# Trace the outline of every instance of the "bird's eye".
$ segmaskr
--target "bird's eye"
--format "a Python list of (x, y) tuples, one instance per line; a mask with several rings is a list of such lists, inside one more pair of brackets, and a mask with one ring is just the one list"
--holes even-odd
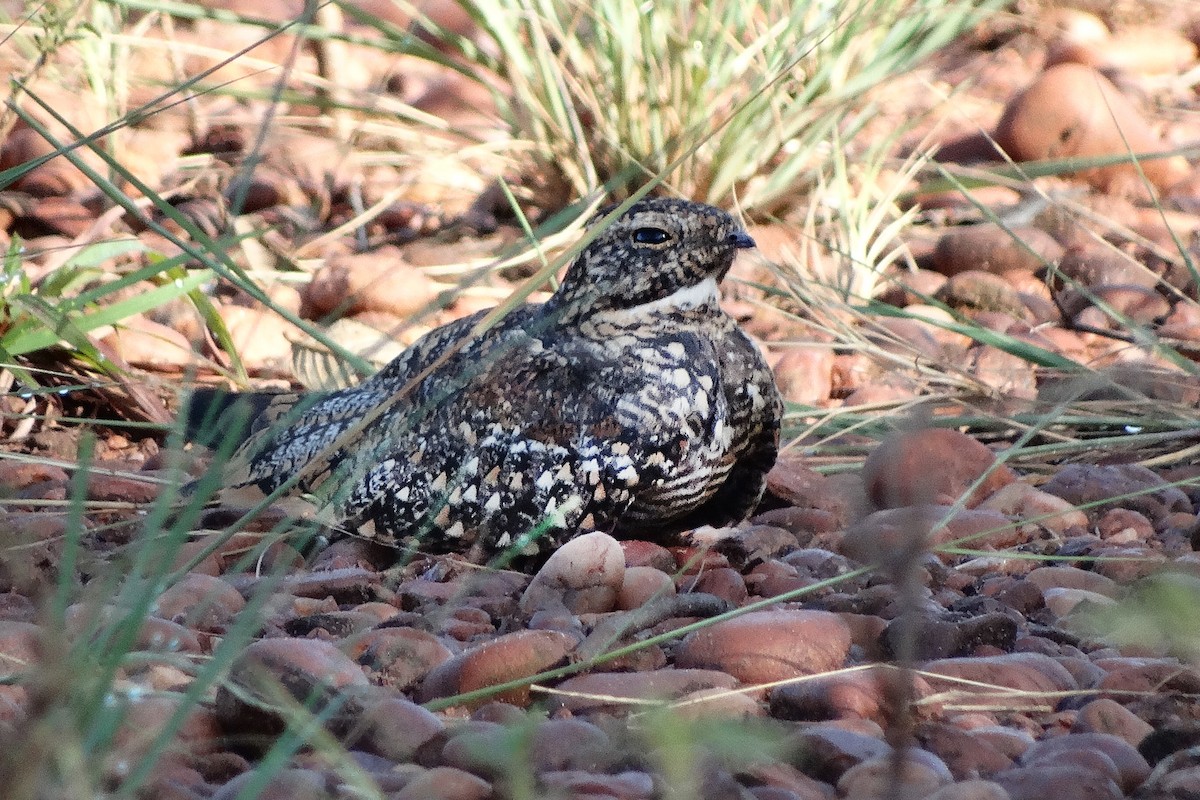
[(633, 241), (638, 244), (645, 244), (654, 245), (661, 244), (668, 241), (671, 237), (665, 230), (655, 227), (642, 227), (637, 229), (633, 233)]

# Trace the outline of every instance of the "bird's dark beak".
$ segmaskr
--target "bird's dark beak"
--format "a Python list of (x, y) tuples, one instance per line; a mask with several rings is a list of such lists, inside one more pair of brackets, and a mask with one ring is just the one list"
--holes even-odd
[(755, 241), (746, 233), (742, 231), (737, 232), (729, 235), (729, 242), (737, 249), (748, 249), (756, 247)]

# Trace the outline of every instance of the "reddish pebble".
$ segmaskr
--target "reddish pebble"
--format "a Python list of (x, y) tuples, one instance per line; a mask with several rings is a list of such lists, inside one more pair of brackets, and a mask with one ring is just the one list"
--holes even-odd
[(835, 614), (818, 611), (779, 610), (754, 612), (713, 624), (688, 635), (680, 645), (676, 655), (676, 665), (686, 668), (710, 668), (725, 671), (744, 683), (763, 683), (832, 670), (842, 666), (850, 648), (850, 632), (845, 623)]
[(886, 440), (871, 452), (863, 466), (863, 477), (871, 500), (880, 508), (892, 508), (924, 503), (954, 504), (970, 490), (965, 505), (972, 507), (1001, 487), (1015, 480), (1015, 476), (1008, 467), (997, 462), (995, 453), (974, 438), (955, 430), (947, 429), (924, 429), (894, 436)]

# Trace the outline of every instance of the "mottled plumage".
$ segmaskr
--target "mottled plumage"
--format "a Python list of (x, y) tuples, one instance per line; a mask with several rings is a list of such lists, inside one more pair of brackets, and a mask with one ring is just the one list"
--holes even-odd
[(323, 396), (288, 413), (298, 396), (279, 397), (257, 420), (253, 434), (236, 453), (224, 475), (226, 487), (250, 486), (269, 492), (298, 472), (306, 471), (296, 490), (316, 494), (330, 521), (384, 541), (412, 544), (426, 551), (457, 551), (485, 558), (516, 543), (522, 556), (543, 554), (584, 529), (649, 536), (744, 519), (761, 497), (766, 473), (775, 460), (782, 405), (769, 369), (754, 344), (719, 307), (717, 288), (738, 251), (754, 243), (730, 216), (716, 208), (680, 200), (656, 199), (639, 202), (597, 236), (569, 268), (560, 287), (546, 303), (521, 306), (479, 335), (471, 336), (484, 311), (434, 330), (361, 385)]

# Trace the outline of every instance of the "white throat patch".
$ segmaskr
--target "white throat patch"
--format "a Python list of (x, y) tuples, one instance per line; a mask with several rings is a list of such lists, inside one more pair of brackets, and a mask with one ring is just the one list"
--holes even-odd
[(681, 311), (693, 309), (704, 305), (717, 302), (718, 296), (717, 282), (715, 277), (708, 277), (699, 283), (679, 289), (667, 296), (638, 306), (636, 310), (640, 312), (653, 311)]

